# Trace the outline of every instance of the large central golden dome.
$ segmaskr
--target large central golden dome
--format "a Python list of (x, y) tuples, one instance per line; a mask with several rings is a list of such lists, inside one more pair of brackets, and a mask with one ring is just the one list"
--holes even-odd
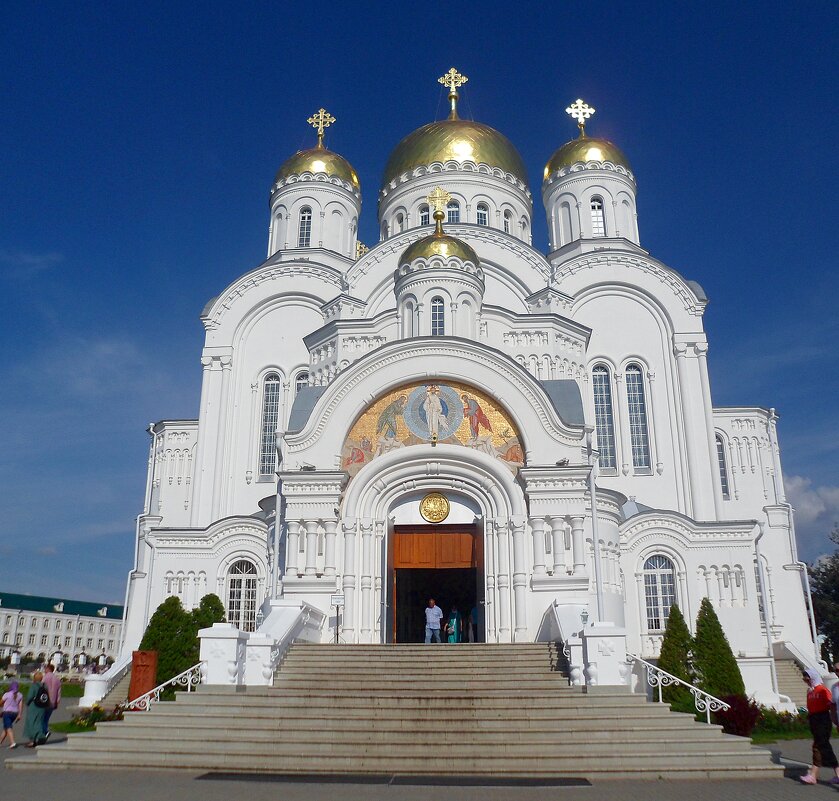
[(527, 171), (520, 155), (512, 143), (502, 134), (489, 126), (477, 122), (452, 118), (425, 125), (408, 135), (396, 146), (386, 165), (382, 185), (386, 185), (403, 174), (421, 166), (426, 166), (436, 162), (445, 163), (450, 161), (482, 163), (505, 170), (527, 185)]

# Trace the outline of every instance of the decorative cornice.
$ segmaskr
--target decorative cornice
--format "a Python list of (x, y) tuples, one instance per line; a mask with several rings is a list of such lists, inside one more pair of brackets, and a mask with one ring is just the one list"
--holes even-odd
[(478, 163), (470, 161), (435, 162), (427, 165), (421, 165), (396, 177), (389, 183), (381, 188), (379, 194), (380, 203), (393, 191), (412, 179), (444, 172), (456, 172), (494, 177), (516, 188), (532, 203), (532, 195), (528, 186), (519, 178), (498, 168), (485, 163)]
[(634, 175), (631, 170), (628, 170), (625, 166), (608, 161), (599, 161), (594, 160), (586, 162), (579, 161), (569, 165), (563, 166), (545, 178), (543, 182), (543, 194), (547, 194), (547, 189), (553, 184), (560, 179), (570, 175), (578, 174), (585, 171), (605, 171), (614, 173), (623, 177), (629, 180), (634, 188), (636, 183)]
[(277, 194), (282, 188), (301, 183), (324, 183), (333, 185), (342, 189), (351, 194), (360, 202), (361, 200), (361, 192), (350, 183), (341, 179), (336, 176), (329, 176), (324, 173), (318, 173), (304, 172), (297, 174), (293, 174), (286, 177), (277, 182), (271, 187), (270, 194), (272, 202)]

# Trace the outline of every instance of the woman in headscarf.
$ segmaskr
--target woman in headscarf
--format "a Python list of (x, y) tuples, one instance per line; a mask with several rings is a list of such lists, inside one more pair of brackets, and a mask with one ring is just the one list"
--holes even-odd
[(835, 776), (829, 782), (834, 785), (839, 785), (839, 763), (830, 743), (832, 724), (830, 713), (832, 701), (831, 693), (822, 682), (820, 672), (814, 668), (807, 668), (803, 676), (808, 685), (807, 699), (808, 721), (814, 739), (812, 749), (812, 764), (805, 775), (800, 778), (803, 783), (813, 785), (817, 784), (820, 767), (833, 768)]
[[(49, 704), (48, 693), (45, 686), (42, 682), (44, 674), (40, 671), (36, 671), (32, 677), (32, 681), (26, 699), (27, 710), (24, 726), (24, 735), (27, 739), (26, 747), (35, 747), (44, 741), (43, 724), (46, 708)], [(42, 703), (44, 694), (46, 694), (46, 703)]]
[(17, 681), (12, 681), (7, 692), (2, 697), (3, 733), (0, 739), (0, 746), (8, 737), (10, 741), (9, 749), (13, 749), (17, 747), (14, 736), (13, 728), (14, 724), (20, 720), (23, 709), (23, 697), (19, 690), (19, 685)]

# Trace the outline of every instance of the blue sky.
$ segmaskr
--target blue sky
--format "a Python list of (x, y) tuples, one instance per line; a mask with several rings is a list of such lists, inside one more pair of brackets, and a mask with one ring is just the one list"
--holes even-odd
[(364, 200), (361, 238), (375, 242), (377, 187), (388, 152), (409, 131), (445, 113), (445, 98), (435, 79), (454, 64), (470, 77), (460, 110), (500, 129), (517, 145), (527, 164), (536, 201), (533, 244), (544, 249), (547, 239), (539, 195), (541, 169), (553, 150), (576, 133), (563, 108), (580, 95), (599, 110), (588, 130), (619, 142), (637, 172), (641, 244), (666, 263), (703, 284), (711, 300), (706, 317), (714, 403), (778, 408), (782, 453), (804, 556), (812, 559), (830, 548), (826, 535), (839, 515), (839, 449), (836, 228), (839, 213), (835, 51), (839, 33), (836, 3), (609, 3), (354, 4), (318, 3), (9, 3), (0, 12), (0, 351), (4, 367), (0, 403), (3, 425), (0, 453), (0, 550), (4, 589), (119, 603), (133, 558), (133, 525), (143, 497), (150, 420), (197, 415), (202, 337), (198, 315), (206, 300), (265, 258), (270, 180), (285, 157), (314, 141), (304, 119), (322, 105), (339, 118), (326, 143), (349, 158), (360, 175)]

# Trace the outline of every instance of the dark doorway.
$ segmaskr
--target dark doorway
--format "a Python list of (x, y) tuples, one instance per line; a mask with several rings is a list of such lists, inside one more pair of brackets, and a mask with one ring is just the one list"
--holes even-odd
[[(398, 568), (395, 572), (397, 618), (396, 623), (396, 642), (413, 643), (424, 642), (425, 630), (425, 609), (428, 599), (433, 597), (444, 614), (443, 623), (444, 627), (453, 605), (457, 606), (463, 624), (463, 642), (468, 641), (466, 627), (470, 610), (477, 610), (477, 568), (422, 569)], [(445, 631), (441, 635), (445, 641)]]

